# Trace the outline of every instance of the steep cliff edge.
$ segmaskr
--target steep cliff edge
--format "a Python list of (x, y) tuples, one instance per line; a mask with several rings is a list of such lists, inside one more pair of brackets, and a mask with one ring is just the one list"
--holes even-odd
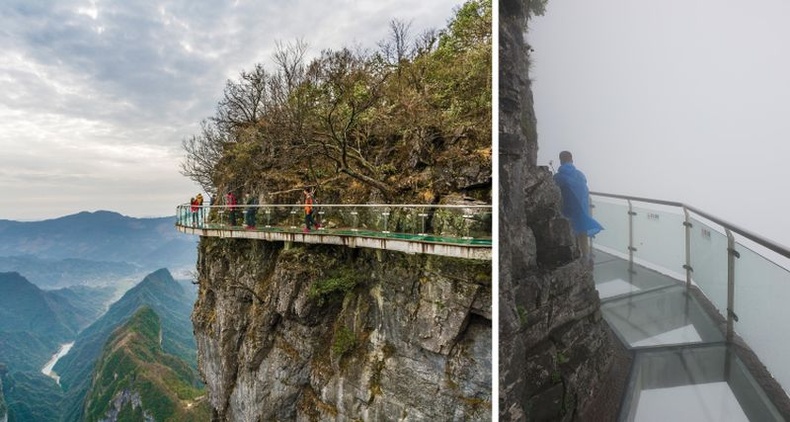
[(612, 367), (615, 344), (611, 341), (610, 332), (600, 313), (600, 304), (592, 278), (592, 267), (581, 263), (569, 224), (560, 214), (560, 194), (548, 170), (537, 167), (537, 134), (529, 70), (529, 49), (525, 39), (530, 3), (523, 0), (503, 0), (500, 4), (500, 77), (499, 81), (500, 103), (500, 235), (500, 254), (499, 258), (500, 278), (499, 312), (500, 332), (500, 420), (539, 421), (608, 420), (611, 414), (604, 419), (589, 416), (589, 407), (604, 388), (604, 379)]
[(286, 250), (283, 244), (260, 241), (204, 238), (200, 241), (198, 266), (200, 290), (192, 317), (198, 346), (198, 360), (216, 420), (254, 421), (259, 420), (483, 420), (491, 419), (491, 263), (430, 256), (324, 246), (294, 246)]

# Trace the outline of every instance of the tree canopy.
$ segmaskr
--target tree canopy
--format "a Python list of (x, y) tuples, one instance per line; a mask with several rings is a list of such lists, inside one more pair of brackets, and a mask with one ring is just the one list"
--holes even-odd
[(435, 204), (447, 195), (460, 194), (491, 201), (492, 10), (490, 0), (471, 0), (456, 9), (443, 30), (427, 30), (415, 36), (410, 33), (410, 23), (391, 20), (389, 38), (379, 42), (376, 52), (347, 47), (324, 51), (307, 62), (307, 46), (301, 41), (278, 43), (272, 71), (259, 64), (227, 82), (215, 116), (202, 122), (200, 132), (182, 141), (186, 156), (181, 171), (215, 197), (230, 191), (264, 196), (268, 203), (291, 203), (303, 186), (317, 187), (323, 202), (415, 201)]

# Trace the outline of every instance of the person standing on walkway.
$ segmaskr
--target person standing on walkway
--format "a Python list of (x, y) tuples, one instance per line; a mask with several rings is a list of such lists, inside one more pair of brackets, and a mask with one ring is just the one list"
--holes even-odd
[(235, 196), (231, 190), (226, 195), (225, 201), (225, 205), (226, 205), (229, 212), (229, 220), (230, 226), (236, 226), (236, 209), (237, 201)]
[(245, 203), (247, 207), (245, 211), (245, 222), (244, 224), (246, 229), (254, 229), (256, 226), (257, 204), (257, 198), (254, 196), (247, 193), (245, 196)]
[(199, 207), (198, 208), (198, 203), (195, 197), (191, 197), (193, 198), (190, 198), (190, 207), (191, 221), (191, 225), (192, 227), (196, 227), (197, 223), (197, 218)]
[(204, 223), (205, 219), (204, 205), (204, 201), (203, 197), (201, 193), (198, 193), (196, 197), (195, 198), (198, 208), (198, 224), (202, 227)]
[(303, 189), (304, 200), (305, 220), (305, 225), (304, 232), (306, 233), (310, 231), (315, 223), (313, 215), (314, 211), (313, 205), (314, 201), (311, 193), (306, 186)]
[(591, 217), (589, 203), (589, 191), (585, 175), (574, 166), (572, 154), (568, 151), (563, 151), (559, 155), (561, 165), (554, 176), (554, 180), (560, 188), (562, 196), (562, 214), (571, 221), (582, 255), (584, 260), (591, 260), (589, 239), (604, 229), (598, 222)]

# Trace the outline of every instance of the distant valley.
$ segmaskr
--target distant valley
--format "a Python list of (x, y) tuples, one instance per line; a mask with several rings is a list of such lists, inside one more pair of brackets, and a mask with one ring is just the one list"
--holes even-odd
[[(86, 395), (92, 394), (90, 420), (105, 418), (104, 411), (118, 415), (163, 414), (151, 397), (178, 398), (196, 407), (185, 414), (204, 415), (206, 405), (199, 405), (202, 388), (197, 378), (195, 343), (189, 318), (196, 295), (196, 288), (189, 279), (196, 260), (196, 238), (179, 234), (173, 227), (173, 218), (136, 219), (109, 212), (90, 212), (39, 222), (19, 222), (0, 220), (0, 421), (76, 421), (85, 419)], [(101, 358), (113, 359), (119, 355), (107, 349), (109, 342), (121, 338), (147, 340), (129, 326), (125, 335), (116, 333), (141, 309), (145, 309), (141, 318), (147, 326), (156, 326), (161, 339), (160, 349), (144, 367), (124, 367), (136, 374), (155, 368), (142, 384), (93, 384), (107, 377), (96, 372), (114, 365)], [(70, 351), (55, 364), (53, 379), (42, 373), (42, 369), (63, 344), (74, 342)], [(130, 407), (123, 397), (147, 397), (140, 406)], [(163, 384), (180, 390), (180, 394), (171, 394), (160, 389)], [(169, 374), (165, 383), (154, 375), (159, 373)], [(181, 410), (165, 406), (171, 414)], [(131, 342), (130, 350), (141, 350)]]

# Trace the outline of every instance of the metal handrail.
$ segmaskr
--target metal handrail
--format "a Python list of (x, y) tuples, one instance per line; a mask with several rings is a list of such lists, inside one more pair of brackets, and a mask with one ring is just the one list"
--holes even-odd
[(695, 207), (679, 202), (661, 200), (623, 195), (597, 192), (590, 192), (590, 195), (617, 199), (628, 200), (661, 205), (679, 207), (684, 208), (735, 233), (784, 257), (790, 259), (790, 249), (763, 237), (720, 218), (714, 216)]

